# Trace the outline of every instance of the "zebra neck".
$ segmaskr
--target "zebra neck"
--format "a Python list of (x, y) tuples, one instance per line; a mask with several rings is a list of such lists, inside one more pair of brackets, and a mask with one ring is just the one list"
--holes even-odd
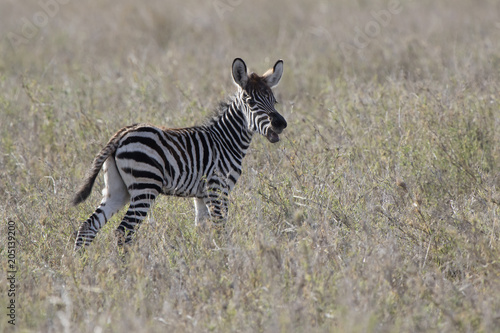
[(237, 95), (232, 102), (221, 105), (222, 109), (218, 117), (212, 120), (212, 133), (217, 140), (222, 145), (222, 149), (229, 150), (231, 151), (232, 155), (241, 161), (246, 154), (252, 138), (252, 133), (248, 129), (247, 120), (243, 109), (245, 106), (241, 99)]

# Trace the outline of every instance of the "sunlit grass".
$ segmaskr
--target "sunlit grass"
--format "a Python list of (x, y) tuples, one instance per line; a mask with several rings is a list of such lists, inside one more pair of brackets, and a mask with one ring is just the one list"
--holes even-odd
[[(106, 1), (91, 4), (67, 3), (28, 43), (13, 48), (7, 37), (0, 42), (0, 198), (2, 270), (7, 271), (6, 254), (7, 220), (15, 221), (17, 229), (17, 272), (16, 327), (21, 332), (121, 332), (289, 332), (493, 332), (500, 328), (499, 206), (500, 164), (499, 97), (500, 31), (495, 24), (498, 10), (494, 4), (462, 1), (401, 2), (401, 11), (363, 47), (346, 57), (338, 44), (352, 43), (357, 30), (375, 19), (370, 12), (388, 9), (386, 2), (244, 2), (219, 15), (212, 3), (151, 1), (147, 3)], [(279, 143), (273, 145), (261, 137), (255, 137), (243, 167), (243, 175), (232, 194), (225, 239), (215, 239), (194, 227), (194, 207), (190, 199), (160, 197), (128, 250), (117, 248), (114, 233), (123, 211), (103, 228), (92, 245), (83, 254), (73, 254), (74, 231), (97, 207), (103, 182), (100, 177), (89, 200), (74, 208), (69, 203), (95, 154), (117, 129), (141, 121), (173, 128), (203, 123), (220, 101), (234, 92), (229, 66), (235, 57), (243, 57), (251, 69), (262, 73), (278, 59), (285, 60), (284, 78), (275, 91), (279, 110), (289, 123)], [(40, 10), (38, 2), (14, 6), (6, 2), (0, 5), (0, 31), (21, 33), (23, 16), (29, 19)], [(6, 310), (8, 302), (6, 273), (0, 276), (0, 306)], [(0, 332), (13, 329), (2, 313)]]

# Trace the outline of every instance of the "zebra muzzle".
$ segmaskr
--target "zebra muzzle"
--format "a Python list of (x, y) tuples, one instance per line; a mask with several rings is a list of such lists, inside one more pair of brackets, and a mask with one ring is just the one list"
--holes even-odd
[(268, 140), (272, 143), (275, 143), (279, 141), (279, 136), (275, 131), (270, 128), (269, 128), (266, 136)]
[(273, 114), (270, 118), (271, 122), (271, 126), (268, 129), (266, 137), (272, 143), (278, 142), (279, 140), (279, 134), (281, 134), (283, 130), (287, 127), (287, 123), (286, 121), (281, 115), (277, 114)]

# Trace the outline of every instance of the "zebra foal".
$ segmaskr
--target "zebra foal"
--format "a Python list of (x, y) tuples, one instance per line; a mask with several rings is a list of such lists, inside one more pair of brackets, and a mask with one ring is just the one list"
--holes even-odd
[(283, 60), (277, 61), (274, 67), (261, 76), (254, 73), (248, 74), (246, 65), (242, 59), (236, 58), (232, 65), (232, 78), (239, 89), (229, 102), (221, 104), (219, 113), (204, 125), (184, 128), (162, 128), (144, 124), (137, 124), (120, 129), (97, 155), (82, 185), (75, 196), (72, 204), (77, 205), (89, 196), (96, 178), (102, 167), (104, 174), (105, 186), (101, 203), (90, 217), (80, 225), (75, 243), (75, 250), (90, 244), (101, 227), (119, 210), (128, 203), (130, 204), (122, 221), (116, 230), (119, 245), (130, 242), (135, 232), (135, 228), (143, 221), (157, 196), (161, 194), (194, 198), (196, 214), (195, 223), (199, 224), (209, 219), (218, 225), (223, 225), (227, 217), (229, 191), (233, 189), (241, 173), (242, 161), (248, 150), (253, 134), (258, 133), (264, 136), (272, 143), (279, 142), (279, 135), (287, 125), (286, 121), (275, 109), (276, 100), (271, 89), (279, 83), (283, 72)]

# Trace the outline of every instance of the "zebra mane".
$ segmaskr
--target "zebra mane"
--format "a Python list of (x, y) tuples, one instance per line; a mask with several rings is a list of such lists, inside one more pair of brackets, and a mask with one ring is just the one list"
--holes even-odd
[(213, 111), (212, 113), (205, 122), (204, 125), (211, 125), (219, 121), (220, 119), (225, 113), (234, 100), (234, 97), (230, 98), (228, 98), (219, 102), (217, 106)]

